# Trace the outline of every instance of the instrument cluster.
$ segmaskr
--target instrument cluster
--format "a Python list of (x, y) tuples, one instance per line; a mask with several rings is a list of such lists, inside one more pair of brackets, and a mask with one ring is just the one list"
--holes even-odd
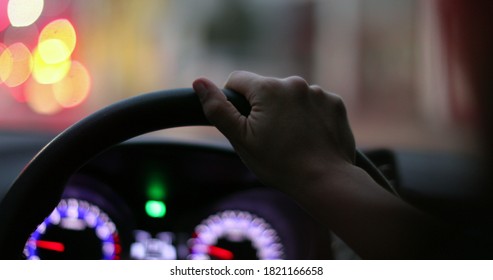
[(228, 146), (218, 146), (176, 143), (141, 142), (135, 141), (116, 146), (91, 161), (71, 178), (57, 207), (37, 228), (26, 242), (24, 253), (27, 259), (216, 259), (224, 260), (246, 259), (331, 259), (331, 233), (323, 228), (286, 195), (262, 185)]

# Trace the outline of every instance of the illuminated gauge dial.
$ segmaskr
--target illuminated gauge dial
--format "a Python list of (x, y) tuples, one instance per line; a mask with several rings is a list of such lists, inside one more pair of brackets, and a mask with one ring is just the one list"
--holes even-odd
[(54, 210), (37, 228), (32, 234), (25, 245), (24, 253), (28, 259), (119, 259), (121, 250), (120, 239), (114, 223), (111, 220), (100, 208), (86, 201), (75, 199), (62, 199), (58, 205)]
[(195, 228), (194, 236), (189, 240), (190, 252), (189, 259), (282, 259), (284, 256), (284, 250), (277, 233), (265, 220), (250, 213), (245, 211), (232, 211), (228, 210), (210, 216)]

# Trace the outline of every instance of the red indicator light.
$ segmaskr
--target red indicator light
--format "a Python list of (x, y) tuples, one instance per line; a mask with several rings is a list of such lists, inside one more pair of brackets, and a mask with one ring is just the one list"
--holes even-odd
[(36, 242), (36, 246), (43, 249), (50, 250), (58, 252), (64, 252), (65, 248), (63, 243), (59, 242), (50, 241), (38, 240)]
[(234, 257), (232, 252), (228, 250), (215, 246), (209, 246), (208, 249), (208, 253), (209, 255), (218, 259), (225, 260), (232, 260), (233, 258)]

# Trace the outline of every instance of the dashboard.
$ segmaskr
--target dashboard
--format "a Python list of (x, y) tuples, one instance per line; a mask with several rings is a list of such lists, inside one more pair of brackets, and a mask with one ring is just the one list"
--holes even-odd
[[(194, 141), (142, 136), (120, 144), (97, 156), (72, 176), (58, 205), (48, 217), (39, 225), (26, 242), (24, 253), (27, 259), (275, 259), (359, 259), (357, 255), (332, 232), (318, 223), (291, 198), (278, 191), (263, 185), (244, 165), (227, 142)], [(423, 207), (432, 206), (437, 197), (446, 197), (451, 201), (465, 197), (459, 186), (475, 177), (472, 162), (461, 157), (411, 152), (369, 149), (364, 152), (379, 168), (404, 198)], [(50, 140), (50, 135), (3, 133), (0, 148), (0, 196), (6, 192), (10, 183), (35, 153)]]
[(325, 259), (332, 258), (330, 232), (319, 225), (291, 199), (278, 191), (263, 186), (245, 166), (228, 145), (203, 144), (161, 140), (150, 140), (145, 138), (121, 144), (100, 155), (74, 174), (67, 184), (62, 199), (56, 208), (37, 228), (26, 243), (24, 253), (28, 259)]
[[(324, 239), (314, 222), (292, 201), (280, 193), (262, 186), (234, 155), (218, 148), (178, 144), (129, 143), (115, 148), (101, 156), (86, 166), (69, 181), (61, 203), (45, 223), (46, 232), (33, 237), (28, 252), (35, 252), (36, 244), (45, 238), (51, 240), (63, 240), (66, 250), (57, 256), (98, 258), (119, 259), (245, 259), (260, 258), (267, 259), (329, 257), (330, 249), (318, 246)], [(48, 253), (57, 257), (54, 250), (37, 247), (37, 253), (28, 254), (28, 258)], [(92, 240), (93, 244), (81, 244), (79, 240)], [(73, 254), (69, 251), (72, 247), (76, 250)]]

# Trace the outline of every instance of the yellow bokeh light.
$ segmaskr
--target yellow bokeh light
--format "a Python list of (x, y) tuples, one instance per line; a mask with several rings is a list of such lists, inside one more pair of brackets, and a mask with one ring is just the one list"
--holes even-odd
[(0, 84), (1, 84), (9, 77), (12, 70), (13, 62), (13, 58), (11, 53), (9, 49), (4, 44), (0, 43)]
[(76, 106), (83, 102), (87, 97), (89, 93), (91, 82), (89, 74), (86, 68), (80, 63), (76, 61), (73, 61), (69, 72), (65, 78), (59, 82), (53, 85), (54, 95), (55, 93), (55, 98), (62, 107), (68, 108)]
[(58, 39), (48, 39), (39, 43), (38, 50), (39, 54), (45, 63), (50, 64), (55, 64), (63, 62), (70, 58), (71, 52), (68, 48), (64, 42)]
[[(61, 41), (65, 46), (66, 50), (63, 52), (69, 52), (69, 57), (74, 50), (76, 45), (76, 33), (74, 28), (70, 21), (66, 19), (59, 19), (51, 22), (44, 27), (40, 33), (39, 37), (38, 44), (41, 45), (46, 41), (54, 39)], [(42, 57), (49, 56), (49, 54), (44, 54), (44, 48), (39, 49), (42, 53)], [(59, 44), (53, 42), (49, 44)], [(61, 46), (55, 46), (58, 48)]]
[(16, 43), (6, 48), (0, 56), (0, 78), (7, 86), (11, 87), (15, 87), (25, 82), (29, 77), (32, 71), (33, 64), (32, 60), (32, 56), (30, 50), (22, 43)]
[(44, 0), (9, 0), (7, 10), (8, 17), (12, 26), (17, 27), (23, 27), (28, 26), (34, 23), (38, 19), (41, 14), (43, 10), (44, 4)]
[(62, 107), (58, 103), (55, 98), (52, 85), (40, 84), (33, 79), (29, 79), (26, 84), (25, 91), (28, 106), (35, 112), (41, 114), (47, 115), (51, 115), (56, 113), (62, 110)]
[(53, 64), (49, 64), (44, 61), (39, 53), (38, 49), (36, 49), (33, 54), (33, 68), (32, 73), (34, 78), (38, 83), (43, 84), (53, 84), (62, 80), (66, 76), (70, 69), (71, 62), (70, 60), (66, 60), (59, 63)]

